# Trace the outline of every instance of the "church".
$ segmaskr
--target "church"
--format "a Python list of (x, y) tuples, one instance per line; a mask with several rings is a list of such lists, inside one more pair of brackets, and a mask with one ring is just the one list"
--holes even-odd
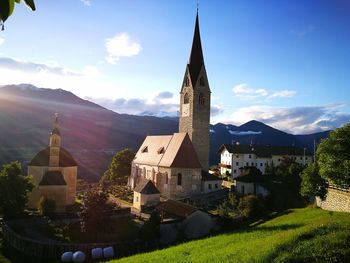
[(71, 154), (61, 146), (61, 137), (58, 120), (58, 115), (56, 114), (54, 119), (53, 128), (50, 135), (49, 146), (41, 151), (32, 159), (28, 165), (28, 176), (32, 176), (32, 180), (34, 187), (29, 196), (28, 207), (32, 209), (37, 209), (41, 198), (43, 196), (56, 202), (56, 211), (59, 212), (65, 211), (66, 206), (71, 205), (75, 203), (77, 176), (77, 164)]
[(200, 35), (198, 13), (197, 11), (192, 47), (188, 63), (186, 67), (180, 93), (180, 103), (179, 132), (172, 135), (151, 136), (147, 136), (137, 152), (132, 164), (131, 174), (128, 180), (129, 187), (133, 189), (144, 180), (151, 180), (163, 196), (173, 199), (181, 199), (204, 193), (203, 182), (208, 179), (209, 159), (209, 136), (210, 114), (210, 101), (211, 93), (205, 67)]

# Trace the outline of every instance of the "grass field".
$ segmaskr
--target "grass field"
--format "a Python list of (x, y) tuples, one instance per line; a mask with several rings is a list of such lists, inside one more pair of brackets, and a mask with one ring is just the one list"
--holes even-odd
[(226, 234), (200, 240), (194, 241), (179, 245), (166, 249), (112, 261), (111, 262), (209, 262), (329, 262), (350, 262), (350, 214), (344, 213), (330, 212), (315, 208), (291, 209), (284, 214), (276, 217), (264, 222), (258, 222), (246, 228)]

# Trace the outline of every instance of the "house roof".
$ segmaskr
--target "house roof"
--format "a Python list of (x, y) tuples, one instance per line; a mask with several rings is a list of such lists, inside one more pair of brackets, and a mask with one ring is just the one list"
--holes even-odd
[(61, 172), (59, 171), (47, 171), (44, 175), (40, 183), (39, 184), (40, 186), (51, 185), (65, 185), (67, 184)]
[(202, 181), (220, 181), (218, 180), (222, 181), (223, 180), (219, 177), (209, 173), (205, 171), (202, 171)]
[(255, 182), (259, 182), (262, 178), (262, 174), (260, 170), (255, 167), (248, 167), (240, 169), (242, 170), (239, 176), (234, 179), (237, 181), (250, 183)]
[[(304, 155), (304, 149), (300, 147), (275, 146), (268, 146), (252, 145), (254, 146), (246, 145), (226, 144), (222, 144), (224, 145), (221, 145), (218, 152), (222, 152), (225, 148), (228, 152), (235, 154), (255, 154), (260, 157), (264, 157), (269, 158), (274, 155), (288, 156), (292, 156), (296, 155), (300, 156)], [(305, 151), (305, 155), (311, 156), (311, 154), (307, 151)]]
[(139, 164), (143, 164), (154, 165), (164, 167), (191, 168), (201, 168), (199, 160), (193, 145), (187, 133), (174, 133), (173, 135), (157, 136), (147, 136), (136, 154), (135, 158), (133, 162)]
[(181, 218), (185, 218), (187, 217), (198, 210), (198, 209), (192, 206), (179, 201), (169, 199), (163, 202), (162, 202), (155, 207), (156, 211), (162, 212), (171, 216), (175, 216)]
[[(50, 147), (47, 147), (47, 148), (41, 151), (32, 159), (28, 165), (29, 166), (49, 166)], [(77, 163), (72, 156), (68, 151), (61, 147), (60, 149), (59, 158), (59, 166), (62, 167), (72, 167), (77, 166)]]
[(154, 185), (152, 181), (148, 180), (141, 180), (137, 185), (134, 190), (136, 192), (144, 194), (158, 194), (160, 193), (156, 186)]

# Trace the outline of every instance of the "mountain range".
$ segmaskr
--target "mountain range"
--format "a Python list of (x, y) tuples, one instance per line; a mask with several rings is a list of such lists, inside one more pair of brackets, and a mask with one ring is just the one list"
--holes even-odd
[[(178, 131), (178, 118), (172, 117), (140, 116), (116, 113), (92, 102), (80, 98), (70, 92), (60, 89), (55, 90), (39, 88), (29, 84), (22, 84), (18, 85), (8, 85), (0, 87), (0, 165), (13, 160), (21, 160), (26, 170), (26, 165), (40, 149), (47, 147), (54, 114), (59, 112), (60, 128), (62, 139), (62, 146), (71, 152), (79, 164), (78, 177), (91, 181), (97, 181), (106, 169), (116, 151), (126, 148), (130, 148), (136, 151), (141, 144), (146, 135), (151, 135), (171, 134)], [(318, 143), (323, 138), (328, 136), (329, 131), (307, 135), (292, 135), (276, 129), (257, 121), (251, 121), (239, 126), (219, 123), (210, 126), (210, 163), (215, 164), (219, 162), (218, 147), (224, 143), (233, 143), (263, 145), (300, 146), (312, 151), (314, 140)]]

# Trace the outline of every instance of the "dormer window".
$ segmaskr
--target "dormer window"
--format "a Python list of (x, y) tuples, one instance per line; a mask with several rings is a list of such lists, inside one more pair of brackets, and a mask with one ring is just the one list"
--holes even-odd
[(160, 147), (157, 151), (158, 154), (163, 154), (165, 152), (164, 147)]
[(184, 98), (184, 104), (188, 104), (189, 102), (189, 97), (188, 93), (185, 93)]
[(144, 146), (141, 151), (143, 153), (147, 153), (148, 151), (148, 146)]
[(198, 100), (199, 105), (204, 105), (205, 103), (205, 98), (202, 92), (201, 94), (200, 92)]

